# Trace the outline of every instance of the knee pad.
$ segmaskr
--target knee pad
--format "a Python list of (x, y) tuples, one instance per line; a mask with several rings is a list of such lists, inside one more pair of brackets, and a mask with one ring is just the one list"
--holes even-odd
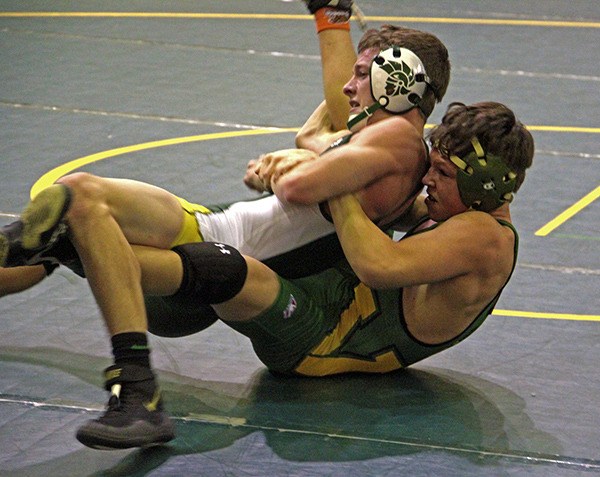
[(190, 300), (178, 299), (173, 296), (145, 296), (145, 301), (148, 323), (148, 331), (154, 335), (164, 337), (182, 337), (197, 333), (207, 328), (216, 322), (219, 318), (216, 313), (210, 305), (201, 305)]
[(232, 298), (240, 292), (245, 282), (247, 274), (247, 263), (243, 256), (234, 248), (220, 243), (208, 242), (199, 242), (177, 246), (172, 249), (180, 256), (183, 264), (183, 278), (179, 291), (172, 297), (187, 300), (191, 299), (200, 304), (216, 304), (224, 302)]

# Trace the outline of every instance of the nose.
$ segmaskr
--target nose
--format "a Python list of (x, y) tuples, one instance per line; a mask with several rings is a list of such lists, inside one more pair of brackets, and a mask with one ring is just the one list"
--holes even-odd
[(424, 185), (428, 187), (432, 187), (433, 185), (433, 173), (432, 175), (433, 168), (431, 167), (430, 166), (426, 173), (421, 180)]
[(354, 95), (356, 91), (355, 80), (354, 76), (344, 85), (343, 90), (343, 92), (346, 96), (350, 97)]

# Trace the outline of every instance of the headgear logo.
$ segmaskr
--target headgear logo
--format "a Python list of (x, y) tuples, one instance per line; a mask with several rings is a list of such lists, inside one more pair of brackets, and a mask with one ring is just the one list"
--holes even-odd
[(403, 62), (387, 61), (379, 67), (388, 74), (388, 78), (386, 80), (385, 89), (388, 96), (406, 95), (411, 92), (412, 87), (415, 83), (415, 75), (410, 66)]

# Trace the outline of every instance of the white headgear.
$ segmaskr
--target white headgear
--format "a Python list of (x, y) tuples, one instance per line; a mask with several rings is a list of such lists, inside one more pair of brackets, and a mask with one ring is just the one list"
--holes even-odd
[(373, 105), (366, 108), (360, 113), (350, 118), (347, 125), (349, 130), (362, 120), (371, 116), (378, 108), (394, 114), (402, 114), (419, 105), (427, 89), (430, 85), (430, 80), (426, 73), (425, 68), (419, 57), (409, 49), (394, 46), (381, 51), (373, 60), (370, 70), (370, 80), (371, 92), (376, 101)]

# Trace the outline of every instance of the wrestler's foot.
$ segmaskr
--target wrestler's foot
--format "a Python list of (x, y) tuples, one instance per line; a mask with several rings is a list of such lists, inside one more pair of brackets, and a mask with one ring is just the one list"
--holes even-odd
[(69, 188), (60, 184), (55, 184), (43, 190), (28, 204), (19, 220), (0, 228), (0, 266), (11, 267), (54, 261), (53, 257), (45, 255), (62, 237), (66, 236), (68, 226), (63, 220), (71, 201), (71, 192)]
[(120, 366), (112, 366), (106, 369), (106, 387), (111, 393), (106, 412), (100, 418), (89, 421), (78, 429), (76, 438), (83, 444), (91, 448), (108, 450), (113, 449), (122, 449), (162, 444), (172, 440), (175, 436), (175, 429), (172, 421), (164, 411), (160, 391), (155, 382), (154, 375), (150, 369), (133, 365)]

